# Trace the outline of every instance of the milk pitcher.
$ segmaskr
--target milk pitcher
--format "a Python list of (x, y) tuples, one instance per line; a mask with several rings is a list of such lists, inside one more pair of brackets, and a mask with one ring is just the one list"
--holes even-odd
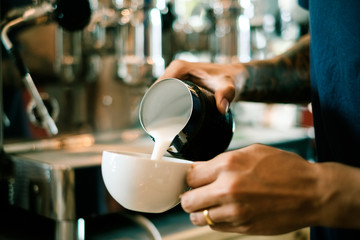
[(233, 135), (234, 125), (232, 114), (230, 110), (224, 115), (219, 112), (216, 106), (214, 94), (207, 90), (198, 86), (193, 83), (171, 78), (154, 83), (146, 92), (140, 104), (139, 116), (142, 127), (154, 140), (154, 137), (149, 134), (149, 129), (154, 122), (165, 120), (171, 121), (176, 118), (180, 117), (183, 119), (181, 123), (181, 130), (173, 139), (170, 146), (167, 151), (173, 156), (194, 161), (199, 161), (208, 160), (225, 151), (228, 147)]

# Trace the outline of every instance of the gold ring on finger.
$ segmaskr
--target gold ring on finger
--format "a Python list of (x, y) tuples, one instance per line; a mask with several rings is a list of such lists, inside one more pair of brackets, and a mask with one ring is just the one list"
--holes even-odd
[(212, 219), (210, 218), (209, 214), (209, 210), (207, 209), (206, 208), (203, 212), (203, 214), (208, 225), (212, 226), (213, 224), (214, 226), (214, 223)]

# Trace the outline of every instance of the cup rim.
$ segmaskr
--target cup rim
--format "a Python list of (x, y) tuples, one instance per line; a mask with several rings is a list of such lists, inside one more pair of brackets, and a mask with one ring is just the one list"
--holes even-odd
[(149, 153), (134, 152), (122, 151), (115, 151), (105, 150), (104, 149), (103, 154), (108, 154), (120, 156), (124, 156), (136, 159), (138, 161), (148, 161), (154, 163), (159, 163), (164, 162), (169, 163), (188, 164), (193, 164), (194, 162), (190, 160), (183, 159), (169, 156), (163, 156), (162, 159), (152, 160), (151, 158), (151, 154)]
[[(147, 153), (121, 151), (103, 150), (103, 160), (101, 165), (102, 177), (106, 188), (110, 195), (122, 206), (127, 209), (140, 212), (155, 213), (160, 213), (168, 210), (179, 204), (180, 200), (179, 195), (190, 189), (186, 182), (179, 179), (178, 177), (183, 176), (193, 163), (192, 161), (170, 157), (166, 157), (160, 160), (150, 160), (151, 154)], [(149, 189), (155, 190), (162, 194), (156, 194), (139, 202), (135, 200), (144, 193), (146, 195)], [(161, 179), (170, 179), (172, 184), (167, 181), (158, 181), (152, 174), (154, 169), (164, 173), (165, 178), (161, 177)], [(130, 170), (136, 168), (134, 174), (129, 174), (127, 168), (123, 168), (122, 164), (130, 166)], [(123, 193), (129, 189), (129, 186), (140, 190), (133, 190), (128, 194)], [(159, 191), (151, 186), (159, 186), (166, 187)], [(168, 195), (163, 202), (160, 198), (164, 194)], [(147, 171), (149, 171), (149, 177), (142, 178), (147, 175)], [(147, 184), (138, 184), (144, 182), (145, 179)], [(120, 177), (125, 175), (125, 178)], [(161, 201), (159, 206), (159, 201)]]

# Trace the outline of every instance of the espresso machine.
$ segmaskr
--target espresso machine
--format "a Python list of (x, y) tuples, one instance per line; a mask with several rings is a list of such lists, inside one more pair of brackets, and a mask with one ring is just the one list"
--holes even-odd
[[(101, 175), (101, 154), (103, 150), (147, 152), (152, 152), (153, 142), (140, 127), (138, 116), (139, 103), (146, 90), (164, 71), (165, 67), (172, 59), (182, 59), (192, 61), (211, 61), (220, 63), (245, 62), (255, 58), (265, 58), (268, 53), (263, 52), (272, 34), (276, 34), (277, 5), (274, 11), (258, 7), (271, 0), (218, 0), (214, 1), (198, 0), (72, 0), (1, 0), (1, 33), (0, 136), (0, 239), (3, 225), (10, 225), (10, 230), (17, 231), (17, 220), (7, 221), (21, 212), (31, 222), (33, 218), (40, 218), (49, 226), (51, 239), (85, 239), (88, 219), (125, 211), (107, 193)], [(45, 231), (41, 226), (35, 225), (33, 232)], [(152, 232), (154, 238), (159, 234)]]
[[(0, 115), (1, 127), (1, 211), (1, 222), (0, 237), (8, 237), (5, 232), (24, 227), (10, 220), (19, 213), (24, 214), (34, 220), (40, 217), (50, 221), (50, 234), (55, 239), (85, 239), (85, 219), (121, 211), (121, 206), (116, 205), (107, 193), (102, 180), (100, 169), (102, 150), (150, 152), (153, 144), (150, 139), (141, 140), (143, 133), (138, 128), (137, 118), (139, 101), (147, 88), (164, 70), (165, 65), (161, 50), (162, 25), (160, 4), (156, 5), (156, 1), (131, 1), (46, 0), (42, 1), (18, 1), (18, 5), (12, 1), (2, 2), (1, 31), (2, 56), (1, 107)], [(35, 232), (44, 231), (42, 227), (31, 226)]]

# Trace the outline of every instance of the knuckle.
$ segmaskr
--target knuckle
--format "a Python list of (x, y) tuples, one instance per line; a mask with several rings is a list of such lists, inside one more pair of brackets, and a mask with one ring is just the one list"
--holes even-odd
[(251, 213), (248, 208), (240, 204), (235, 204), (231, 206), (230, 211), (231, 211), (230, 216), (234, 219), (234, 223), (238, 223), (243, 224), (243, 223), (248, 221), (251, 217)]
[(184, 66), (186, 62), (182, 60), (176, 59), (177, 60), (173, 60), (170, 64), (171, 67), (176, 67), (178, 68)]
[(230, 201), (233, 201), (238, 199), (239, 194), (239, 190), (237, 185), (233, 183), (230, 183), (225, 189), (226, 198)]
[(234, 168), (237, 164), (238, 161), (236, 156), (233, 155), (235, 154), (231, 154), (227, 153), (228, 154), (224, 154), (224, 158), (222, 159), (220, 163), (219, 168), (221, 171), (225, 171), (234, 170)]
[(255, 143), (249, 146), (249, 150), (257, 152), (258, 151), (262, 151), (266, 146), (262, 144), (258, 143)]
[(230, 202), (239, 200), (241, 198), (243, 190), (242, 189), (240, 186), (242, 185), (242, 177), (240, 176), (235, 177), (237, 178), (227, 179), (227, 183), (226, 186), (223, 187), (221, 191), (222, 191), (223, 198), (224, 197)]
[(226, 91), (230, 93), (232, 97), (235, 95), (236, 88), (235, 87), (233, 84), (228, 84), (226, 87)]

